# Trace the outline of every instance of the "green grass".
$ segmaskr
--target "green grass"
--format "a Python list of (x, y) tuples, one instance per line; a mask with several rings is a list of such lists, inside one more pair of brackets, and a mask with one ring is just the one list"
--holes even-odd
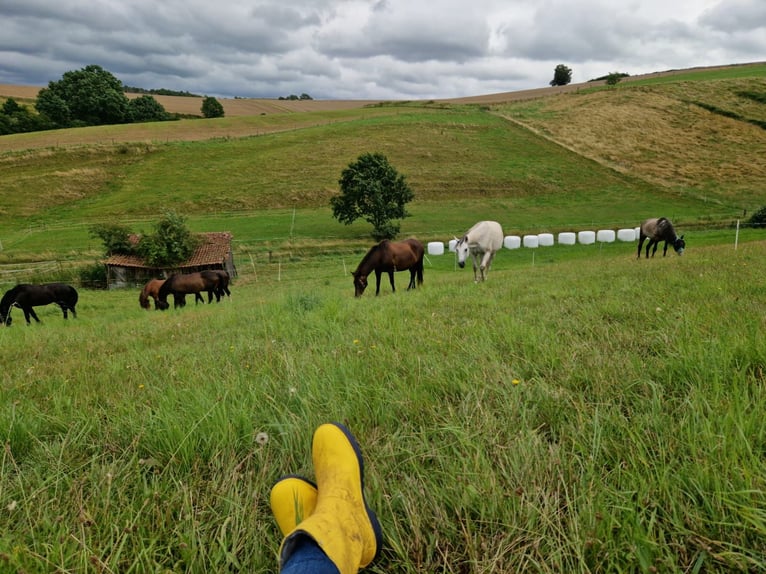
[[(231, 301), (164, 312), (142, 311), (136, 291), (80, 291), (77, 320), (64, 321), (56, 307), (38, 308), (43, 324), (26, 327), (17, 308), (12, 328), (0, 328), (0, 572), (274, 572), (281, 537), (267, 507), (270, 485), (284, 473), (311, 475), (311, 433), (323, 421), (347, 422), (365, 451), (368, 498), (380, 517), (386, 537), (383, 553), (371, 572), (754, 572), (766, 569), (766, 422), (763, 262), (766, 248), (762, 231), (742, 228), (736, 250), (733, 222), (763, 204), (756, 161), (746, 173), (738, 167), (761, 148), (761, 131), (682, 104), (693, 91), (705, 103), (758, 120), (762, 111), (740, 91), (761, 89), (757, 76), (667, 84), (637, 89), (555, 99), (564, 110), (524, 103), (496, 109), (541, 129), (536, 132), (477, 107), (398, 105), (344, 113), (273, 116), (213, 122), (173, 122), (148, 135), (124, 126), (5, 139), (0, 157), (0, 288), (22, 280), (75, 279), (77, 267), (99, 259), (102, 247), (87, 232), (94, 222), (119, 221), (145, 232), (167, 207), (181, 211), (194, 231), (232, 231), (238, 272)], [(381, 151), (408, 180), (417, 194), (401, 234), (445, 242), (482, 218), (498, 219), (507, 235), (637, 226), (643, 217), (666, 215), (687, 238), (686, 254), (635, 261), (635, 242), (500, 251), (486, 284), (473, 284), (471, 269), (457, 270), (452, 255), (427, 257), (423, 289), (391, 293), (384, 279), (381, 296), (354, 299), (350, 274), (371, 244), (367, 223), (342, 226), (332, 219), (328, 205), (343, 167), (365, 151)], [(641, 151), (662, 167), (660, 183), (631, 166), (634, 149), (618, 153), (631, 125)], [(564, 118), (608, 150), (608, 160), (584, 152), (585, 138), (551, 137), (550, 125)], [(635, 115), (656, 96), (662, 121)], [(692, 125), (696, 145), (682, 145)], [(270, 437), (264, 446), (254, 440), (263, 431)]]
[[(368, 500), (379, 514), (386, 537), (383, 555), (371, 572), (604, 571), (757, 571), (766, 567), (765, 390), (766, 344), (762, 335), (762, 264), (766, 243), (757, 241), (734, 246), (699, 246), (684, 255), (637, 261), (628, 245), (573, 246), (570, 258), (547, 262), (544, 249), (501, 252), (486, 284), (473, 284), (470, 270), (455, 270), (452, 256), (429, 256), (422, 290), (392, 294), (385, 283), (380, 297), (354, 299), (351, 281), (341, 262), (259, 265), (258, 272), (234, 284), (231, 301), (163, 313), (139, 309), (136, 291), (82, 292), (78, 319), (65, 322), (56, 308), (41, 308), (42, 325), (25, 326), (17, 310), (13, 327), (0, 330), (3, 358), (0, 439), (7, 445), (0, 457), (0, 560), (6, 570), (190, 571), (273, 572), (280, 537), (267, 505), (269, 487), (281, 474), (297, 472), (311, 477), (310, 440), (315, 426), (333, 419), (350, 425), (366, 455)], [(253, 441), (259, 431), (270, 435), (266, 446)]]

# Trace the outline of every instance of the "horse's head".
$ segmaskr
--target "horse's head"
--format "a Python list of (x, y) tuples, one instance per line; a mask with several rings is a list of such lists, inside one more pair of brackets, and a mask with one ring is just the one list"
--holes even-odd
[(169, 309), (170, 306), (167, 300), (158, 300), (157, 299), (156, 304), (157, 309), (161, 310), (165, 310)]
[(144, 290), (140, 293), (139, 298), (139, 303), (141, 308), (149, 310), (151, 306), (149, 302), (149, 298), (147, 292), (146, 294), (146, 290)]
[(353, 279), (355, 290), (355, 297), (361, 297), (368, 285), (367, 275), (356, 272), (352, 272)]
[(678, 255), (682, 255), (685, 249), (684, 235), (676, 238), (673, 243), (673, 247), (675, 251)]
[(6, 314), (4, 314), (0, 312), (0, 324), (4, 325), (5, 326), (11, 326), (12, 322), (12, 318), (10, 314), (10, 308)]
[(455, 250), (457, 258), (457, 263), (460, 268), (464, 268), (467, 257), (469, 253), (469, 248), (468, 243), (467, 236), (463, 236), (463, 238), (459, 239), (455, 246)]

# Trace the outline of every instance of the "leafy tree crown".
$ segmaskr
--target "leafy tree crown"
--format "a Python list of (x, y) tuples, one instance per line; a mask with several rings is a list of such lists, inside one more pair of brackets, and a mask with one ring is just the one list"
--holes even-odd
[(405, 177), (397, 172), (382, 153), (367, 153), (362, 155), (354, 162), (344, 169), (339, 180), (340, 195), (334, 196), (330, 201), (334, 217), (340, 222), (348, 225), (361, 218), (373, 225), (372, 235), (377, 239), (395, 238), (401, 228), (391, 220), (404, 218), (410, 216), (405, 207), (414, 197), (414, 193), (406, 182)]
[(572, 70), (567, 66), (563, 64), (556, 65), (554, 72), (554, 77), (549, 84), (552, 86), (562, 86), (567, 85), (571, 82), (572, 76)]
[(204, 98), (201, 109), (202, 114), (206, 118), (215, 118), (224, 117), (224, 109), (222, 104), (214, 97), (209, 96)]

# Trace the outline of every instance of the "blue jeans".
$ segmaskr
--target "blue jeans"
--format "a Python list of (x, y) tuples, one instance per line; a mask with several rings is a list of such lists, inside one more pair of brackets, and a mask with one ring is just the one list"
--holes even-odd
[(338, 569), (311, 537), (307, 536), (301, 536), (296, 542), (292, 552), (285, 561), (280, 570), (280, 574), (340, 574)]

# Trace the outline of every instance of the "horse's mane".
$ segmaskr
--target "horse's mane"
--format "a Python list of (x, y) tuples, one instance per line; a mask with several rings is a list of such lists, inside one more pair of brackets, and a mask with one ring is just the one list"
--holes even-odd
[(384, 239), (379, 243), (371, 247), (360, 262), (355, 272), (364, 266), (377, 252), (381, 247), (389, 243), (389, 239)]

